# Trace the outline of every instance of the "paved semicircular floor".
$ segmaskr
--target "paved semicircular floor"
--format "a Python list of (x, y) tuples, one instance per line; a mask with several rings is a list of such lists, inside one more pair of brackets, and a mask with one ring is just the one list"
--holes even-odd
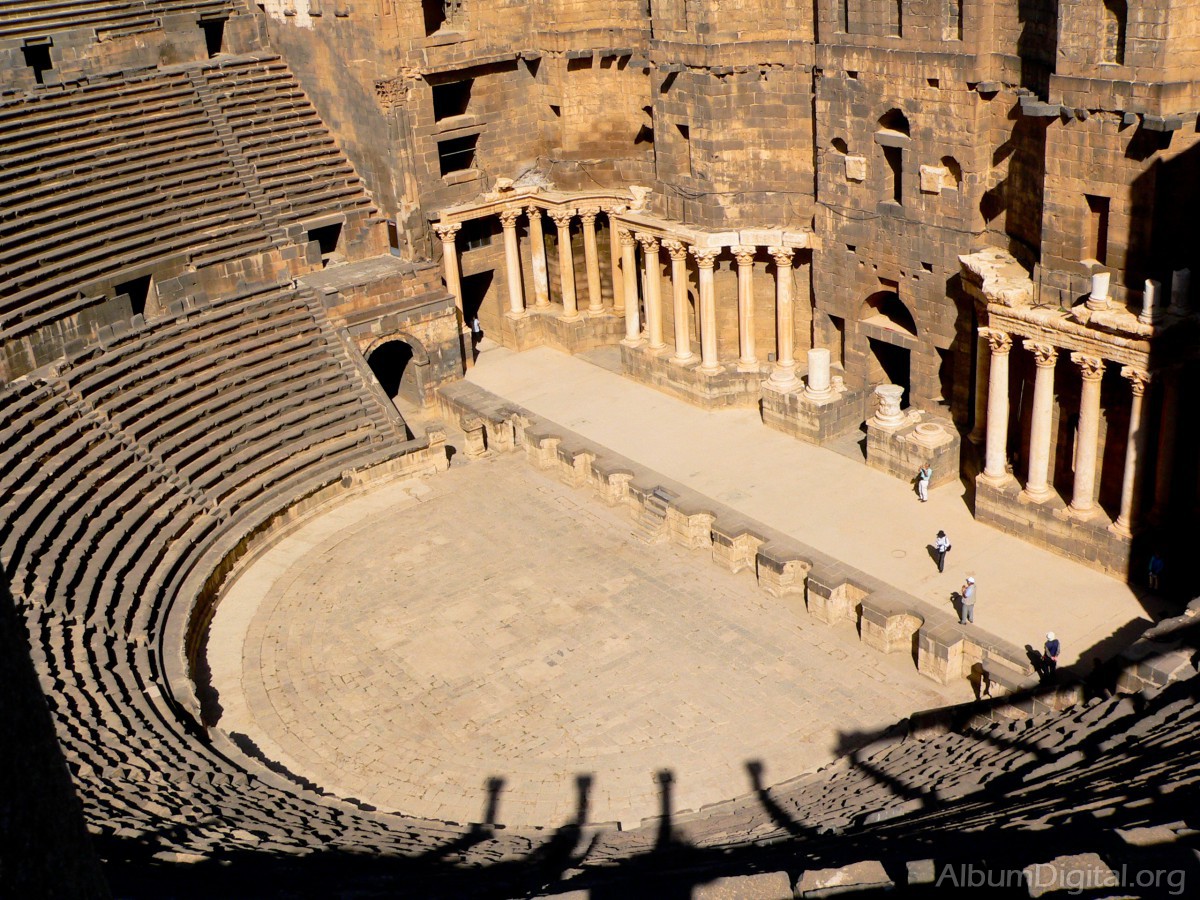
[(463, 822), (488, 818), (488, 782), (499, 786), (491, 820), (513, 826), (558, 826), (578, 816), (579, 776), (588, 776), (587, 821), (632, 824), (661, 812), (657, 773), (671, 771), (675, 812), (749, 792), (748, 762), (762, 762), (764, 784), (780, 782), (832, 760), (861, 734), (887, 726), (913, 711), (970, 699), (965, 682), (946, 689), (917, 674), (910, 658), (881, 656), (859, 644), (852, 628), (830, 628), (808, 617), (799, 599), (776, 600), (759, 591), (750, 574), (733, 575), (710, 563), (707, 552), (639, 542), (625, 513), (547, 478), (513, 455), (456, 466), (436, 478), (387, 485), (325, 513), (276, 545), (236, 582), (218, 610), (209, 642), (209, 661), (222, 712), (219, 728), (249, 737), (266, 756), (334, 793), (404, 813)]

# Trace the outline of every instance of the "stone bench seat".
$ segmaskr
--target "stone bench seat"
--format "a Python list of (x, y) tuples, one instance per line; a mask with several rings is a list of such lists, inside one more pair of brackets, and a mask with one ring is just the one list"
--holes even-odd
[(124, 0), (102, 3), (95, 0), (70, 4), (59, 1), (55, 3), (6, 3), (5, 15), (0, 20), (0, 37), (38, 35), (51, 31), (88, 27), (123, 34), (152, 30), (156, 25), (156, 19), (141, 5)]
[(146, 553), (139, 558), (123, 583), (122, 598), (134, 596), (147, 599), (134, 603), (126, 603), (115, 612), (118, 622), (129, 623), (125, 629), (131, 635), (145, 636), (148, 641), (157, 637), (152, 627), (161, 611), (159, 607), (162, 597), (171, 596), (169, 586), (176, 571), (192, 557), (199, 554), (219, 525), (219, 520), (205, 510), (198, 510), (196, 515), (185, 523), (185, 528), (159, 545), (162, 554), (156, 556)]
[[(308, 322), (289, 318), (277, 330), (264, 328), (262, 324), (255, 323), (205, 336), (204, 340), (192, 345), (179, 345), (155, 362), (157, 374), (137, 381), (123, 380), (121, 384), (109, 386), (107, 394), (88, 398), (102, 407), (118, 427), (146, 430), (153, 428), (162, 412), (159, 406), (178, 394), (190, 391), (202, 392), (210, 388), (219, 388), (225, 376), (243, 369), (251, 377), (259, 373), (259, 366), (269, 364), (271, 359), (280, 356), (275, 337), (293, 341), (307, 334), (312, 326)], [(133, 369), (130, 378), (147, 373)], [(294, 359), (293, 351), (286, 354)]]
[[(18, 228), (0, 229), (0, 260), (20, 259), (21, 242), (45, 239), (47, 248), (87, 234), (104, 225), (152, 215), (174, 208), (202, 208), (212, 203), (213, 198), (240, 191), (241, 184), (232, 174), (214, 172), (206, 160), (189, 159), (183, 162), (177, 178), (168, 184), (156, 184), (149, 189), (133, 174), (122, 182), (100, 185), (91, 182), (91, 190), (74, 192), (76, 197), (56, 196), (53, 202), (36, 204)], [(231, 197), (228, 206), (232, 209), (236, 202)], [(38, 256), (39, 264), (46, 258)]]
[(287, 324), (295, 306), (278, 303), (275, 293), (248, 295), (235, 303), (210, 309), (202, 313), (183, 314), (168, 325), (129, 334), (122, 341), (112, 344), (107, 352), (96, 354), (85, 363), (74, 366), (63, 374), (76, 390), (94, 400), (129, 389), (136, 384), (148, 384), (147, 379), (175, 366), (181, 361), (194, 361), (197, 355), (203, 356), (227, 344), (240, 344), (243, 340), (262, 333), (264, 321), (277, 317), (282, 324)]

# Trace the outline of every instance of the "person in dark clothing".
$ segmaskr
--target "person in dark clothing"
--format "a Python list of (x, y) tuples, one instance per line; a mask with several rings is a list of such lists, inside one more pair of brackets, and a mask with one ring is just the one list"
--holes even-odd
[(947, 552), (952, 548), (948, 538), (943, 530), (939, 530), (934, 543), (934, 548), (937, 558), (937, 562), (939, 573), (944, 572), (944, 565)]
[(1047, 680), (1054, 676), (1057, 666), (1057, 662), (1061, 649), (1061, 645), (1054, 632), (1047, 632), (1042, 658), (1042, 672), (1043, 678)]

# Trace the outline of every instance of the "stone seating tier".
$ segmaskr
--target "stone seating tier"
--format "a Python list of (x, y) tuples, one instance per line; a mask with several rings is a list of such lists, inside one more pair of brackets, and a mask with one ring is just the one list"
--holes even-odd
[(240, 0), (7, 0), (0, 10), (0, 39), (38, 37), (57, 31), (86, 28), (106, 37), (144, 33), (160, 28), (163, 16), (192, 12), (196, 16), (218, 17), (245, 11), (245, 4)]

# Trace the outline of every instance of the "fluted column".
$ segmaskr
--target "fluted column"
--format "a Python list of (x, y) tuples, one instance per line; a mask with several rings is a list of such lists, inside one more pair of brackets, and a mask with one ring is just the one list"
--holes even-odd
[(1179, 371), (1175, 369), (1168, 369), (1156, 374), (1162, 383), (1162, 400), (1159, 424), (1155, 480), (1154, 505), (1152, 515), (1156, 522), (1161, 522), (1166, 516), (1171, 503), (1171, 493), (1177, 430)]
[(636, 261), (635, 253), (636, 239), (633, 233), (627, 229), (619, 228), (618, 235), (621, 247), (623, 294), (624, 298), (626, 335), (622, 342), (628, 346), (635, 346), (641, 343), (637, 284)]
[(990, 360), (989, 341), (981, 329), (975, 340), (976, 363), (976, 375), (973, 426), (967, 439), (977, 446), (985, 439), (987, 419), (987, 398), (990, 387)]
[(570, 223), (574, 213), (570, 211), (556, 211), (549, 214), (557, 228), (557, 236), (561, 293), (564, 310), (563, 321), (575, 321), (580, 318), (577, 307), (573, 256), (570, 232)]
[(691, 247), (690, 251), (696, 260), (698, 271), (698, 289), (700, 309), (701, 354), (702, 363), (698, 370), (708, 374), (717, 373), (720, 369), (717, 357), (717, 343), (713, 271), (716, 257), (720, 254), (722, 248), (707, 248)]
[(511, 318), (520, 318), (525, 316), (523, 289), (520, 266), (518, 238), (516, 230), (516, 223), (523, 211), (517, 209), (503, 210), (499, 215), (503, 230), (505, 253), (505, 264), (509, 302), (509, 308), (507, 315)]
[(738, 307), (740, 355), (738, 362), (738, 370), (757, 370), (758, 366), (756, 355), (754, 331), (753, 262), (757, 247), (749, 246), (736, 246), (733, 251), (737, 263), (738, 281)]
[(644, 271), (646, 282), (646, 311), (648, 347), (652, 350), (659, 350), (666, 346), (663, 339), (662, 316), (661, 277), (659, 254), (659, 240), (652, 235), (638, 233), (636, 237), (643, 247)]
[(1148, 372), (1125, 365), (1120, 374), (1131, 383), (1131, 401), (1119, 516), (1110, 528), (1119, 535), (1131, 537), (1137, 515), (1137, 486), (1140, 474), (1137, 467), (1145, 460), (1146, 431), (1143, 421), (1143, 404), (1146, 387), (1150, 377)]
[(610, 247), (611, 276), (613, 295), (613, 312), (618, 315), (624, 315), (624, 280), (622, 270), (621, 244), (617, 226), (614, 216), (625, 210), (623, 206), (615, 206), (605, 210), (607, 216)]
[(588, 287), (588, 304), (587, 313), (592, 316), (603, 314), (603, 307), (595, 221), (599, 213), (599, 208), (586, 208), (579, 211), (580, 220), (582, 224), (586, 275)]
[(690, 361), (694, 355), (691, 350), (688, 322), (687, 281), (686, 261), (688, 250), (680, 241), (666, 240), (662, 244), (667, 250), (671, 260), (671, 279), (672, 285), (675, 353), (671, 361), (682, 363)]
[(1036, 365), (1032, 410), (1029, 469), (1024, 493), (1032, 500), (1039, 501), (1051, 495), (1048, 478), (1050, 457), (1053, 410), (1054, 375), (1058, 352), (1053, 345), (1027, 340), (1023, 344), (1034, 356)]
[(1080, 353), (1071, 353), (1071, 360), (1080, 366), (1082, 382), (1078, 428), (1076, 437), (1073, 494), (1070, 506), (1072, 512), (1083, 514), (1091, 512), (1095, 505), (1094, 498), (1099, 429), (1101, 382), (1105, 366), (1103, 360)]
[(463, 302), (460, 271), (456, 243), (456, 235), (461, 229), (461, 223), (446, 225), (434, 225), (433, 229), (442, 242), (444, 272), (447, 290), (454, 298), (456, 307), (459, 314), (460, 322), (464, 321)]
[(770, 252), (776, 267), (776, 313), (777, 339), (777, 357), (770, 381), (777, 387), (786, 388), (796, 384), (798, 380), (795, 373), (796, 365), (794, 354), (794, 308), (792, 292), (792, 266), (794, 251), (791, 247), (771, 247)]
[(525, 211), (528, 218), (531, 249), (532, 278), (536, 309), (545, 309), (550, 306), (548, 272), (543, 229), (543, 210), (532, 204)]
[(1007, 333), (988, 328), (979, 328), (980, 334), (987, 338), (990, 349), (989, 381), (984, 475), (996, 482), (1006, 477), (1006, 451), (1009, 407), (1008, 388), (1009, 355), (1012, 344), (1011, 338)]

